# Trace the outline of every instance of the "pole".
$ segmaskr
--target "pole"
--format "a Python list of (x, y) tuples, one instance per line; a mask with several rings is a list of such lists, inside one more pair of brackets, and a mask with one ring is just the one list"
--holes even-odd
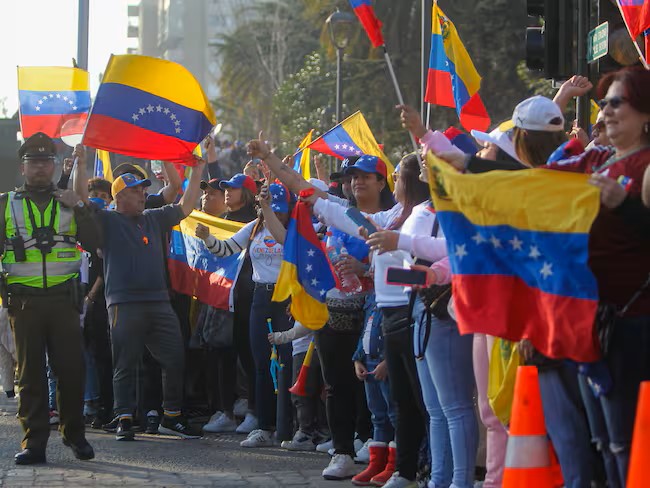
[[(401, 91), (394, 71), (390, 57), (387, 50), (385, 46), (383, 46), (384, 50), (384, 54), (385, 58), (392, 81), (397, 95), (398, 101), (400, 105), (405, 105)], [(421, 159), (419, 153), (419, 149), (414, 137), (412, 133), (409, 132), (410, 139), (414, 150), (418, 159), (418, 162), (421, 163)]]
[(89, 29), (89, 0), (79, 0), (78, 5), (78, 32), (77, 55), (77, 64), (79, 68), (86, 70), (88, 69), (88, 51)]
[(422, 13), (421, 36), (421, 93), (420, 102), (421, 100), (420, 114), (424, 114), (426, 106), (425, 98), (428, 74), (429, 61), (431, 46), (431, 26), (432, 4), (432, 0), (422, 0), (422, 6), (421, 4)]
[(342, 82), (341, 78), (342, 64), (342, 49), (337, 47), (336, 68), (336, 120), (339, 124), (342, 120)]
[[(577, 32), (577, 73), (582, 76), (589, 77), (589, 67), (587, 61), (587, 36), (589, 25), (590, 14), (589, 5), (589, 0), (578, 0), (578, 8), (577, 17), (578, 21)], [(578, 121), (578, 126), (586, 130), (589, 126), (590, 120), (590, 114), (591, 108), (588, 93), (577, 98), (576, 113), (576, 117)]]

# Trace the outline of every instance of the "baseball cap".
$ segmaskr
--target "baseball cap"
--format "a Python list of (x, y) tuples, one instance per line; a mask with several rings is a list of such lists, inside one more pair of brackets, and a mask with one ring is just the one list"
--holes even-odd
[(116, 167), (113, 171), (114, 177), (119, 176), (123, 174), (130, 173), (142, 179), (147, 179), (148, 175), (147, 171), (139, 165), (132, 163), (122, 163)]
[(216, 190), (223, 191), (224, 189), (220, 187), (220, 183), (226, 180), (224, 180), (220, 178), (214, 178), (207, 181), (201, 181), (200, 186), (200, 187), (203, 191), (209, 187)]
[(291, 198), (290, 192), (288, 190), (284, 185), (276, 183), (272, 183), (269, 187), (269, 191), (271, 195), (271, 209), (275, 212), (288, 213), (289, 209), (289, 205)]
[(36, 159), (55, 159), (56, 153), (56, 147), (52, 139), (43, 132), (37, 132), (28, 138), (19, 149), (18, 154), (20, 158), (25, 160)]
[(344, 159), (341, 163), (340, 171), (331, 173), (330, 176), (330, 180), (336, 180), (340, 179), (345, 176), (344, 172), (346, 168), (353, 165), (359, 158), (358, 156), (351, 156)]
[(561, 111), (558, 105), (548, 98), (538, 95), (527, 99), (519, 103), (513, 112), (512, 121), (516, 127), (523, 129), (550, 132), (558, 132), (564, 130), (564, 119)]
[(112, 194), (114, 198), (118, 195), (117, 194), (126, 188), (129, 188), (141, 185), (145, 187), (149, 187), (151, 185), (151, 181), (148, 179), (141, 179), (130, 173), (125, 173), (116, 178), (115, 179), (112, 184)]
[(386, 165), (378, 156), (362, 155), (353, 165), (349, 166), (344, 170), (344, 174), (348, 175), (357, 170), (368, 173), (373, 173), (378, 174), (386, 178), (387, 176), (387, 170)]
[(500, 125), (489, 133), (476, 130), (471, 130), (471, 134), (479, 144), (491, 143), (495, 145), (505, 152), (510, 156), (516, 160), (519, 161), (512, 139), (514, 134), (514, 126), (510, 120)]
[(473, 155), (477, 152), (477, 148), (475, 143), (469, 135), (455, 127), (452, 126), (443, 132), (443, 134), (450, 142), (464, 153)]
[(219, 187), (224, 190), (228, 188), (235, 188), (233, 189), (246, 188), (254, 194), (258, 194), (258, 187), (254, 180), (250, 177), (242, 173), (238, 173), (231, 177), (230, 180), (220, 181), (219, 183)]

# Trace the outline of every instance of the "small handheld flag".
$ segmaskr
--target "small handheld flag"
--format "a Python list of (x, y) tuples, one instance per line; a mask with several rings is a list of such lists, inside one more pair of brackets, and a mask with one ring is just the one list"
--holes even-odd
[(113, 181), (113, 176), (110, 157), (110, 152), (103, 150), (96, 150), (95, 157), (94, 176), (96, 177), (105, 179), (111, 182)]
[[(283, 365), (279, 363), (278, 357), (278, 353), (277, 348), (275, 344), (272, 345), (270, 360), (270, 372), (272, 379), (274, 387), (274, 391), (277, 396), (278, 393), (278, 370), (282, 369)], [(271, 318), (267, 318), (267, 322), (268, 328), (270, 333), (273, 333), (272, 322)]]
[(312, 135), (315, 129), (311, 129), (309, 132), (301, 142), (296, 152), (293, 157), (294, 165), (294, 170), (302, 174), (303, 178), (308, 181), (311, 177), (311, 150), (309, 147), (312, 141)]
[(374, 48), (384, 45), (384, 41), (381, 29), (382, 24), (375, 15), (374, 8), (371, 0), (350, 0), (350, 4), (365, 30)]

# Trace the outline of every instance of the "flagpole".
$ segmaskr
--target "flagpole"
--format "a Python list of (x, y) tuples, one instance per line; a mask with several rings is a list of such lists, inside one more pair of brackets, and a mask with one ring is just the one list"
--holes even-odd
[[(403, 97), (392, 64), (391, 59), (385, 45), (381, 47), (383, 47), (384, 51), (384, 55), (388, 68), (395, 90), (397, 95), (398, 101), (400, 105), (405, 105)], [(421, 160), (418, 149), (419, 149), (414, 137), (412, 133), (409, 130), (409, 134), (412, 145), (418, 159), (418, 161), (421, 165)]]
[(426, 121), (425, 125), (426, 129), (430, 129), (430, 125), (431, 109), (431, 103), (426, 103), (427, 108), (426, 115)]
[(639, 59), (643, 65), (646, 70), (650, 70), (650, 67), (644, 56), (636, 39), (632, 37), (632, 35), (622, 8), (620, 1), (616, 0), (616, 4), (623, 19), (627, 30), (630, 36), (639, 56)]

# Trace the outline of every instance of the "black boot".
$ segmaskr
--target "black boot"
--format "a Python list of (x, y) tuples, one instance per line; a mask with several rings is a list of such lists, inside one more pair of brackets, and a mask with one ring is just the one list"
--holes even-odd
[(82, 460), (92, 460), (95, 456), (94, 451), (92, 447), (84, 437), (79, 442), (73, 443), (67, 440), (63, 440), (64, 445), (70, 447), (74, 454), (77, 459)]
[(15, 455), (15, 464), (20, 465), (42, 464), (46, 462), (45, 449), (35, 448), (27, 448), (22, 451), (16, 454)]

